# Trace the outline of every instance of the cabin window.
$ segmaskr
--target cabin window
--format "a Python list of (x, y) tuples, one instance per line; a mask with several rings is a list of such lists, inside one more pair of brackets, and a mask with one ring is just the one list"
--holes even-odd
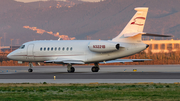
[(72, 47), (70, 49), (72, 52)]
[(44, 48), (44, 51), (46, 51), (46, 48)]
[(42, 47), (41, 46), (40, 51), (42, 51)]
[(57, 47), (55, 47), (55, 52), (57, 49)]
[(48, 46), (47, 50), (49, 51), (50, 48)]
[(68, 52), (69, 48), (68, 46), (66, 50), (67, 50)]
[(65, 48), (63, 46), (62, 50), (64, 51)]
[(24, 49), (25, 47), (25, 45), (23, 45), (18, 48), (20, 49)]
[(58, 50), (60, 51), (61, 49), (59, 46)]
[(52, 46), (51, 51), (53, 51), (53, 47)]

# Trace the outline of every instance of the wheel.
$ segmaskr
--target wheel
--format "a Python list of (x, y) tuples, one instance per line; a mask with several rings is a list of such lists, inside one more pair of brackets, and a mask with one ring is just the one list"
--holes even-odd
[(73, 67), (71, 67), (71, 72), (75, 72), (75, 68)]
[(99, 70), (99, 68), (97, 67), (93, 67), (91, 68), (92, 72), (98, 72)]
[(68, 69), (68, 72), (71, 73), (75, 72), (75, 68), (73, 67), (71, 67), (69, 71)]
[(98, 66), (97, 68), (96, 66), (96, 72), (100, 71), (99, 70)]
[(33, 72), (33, 69), (28, 69), (28, 72)]
[(93, 72), (95, 72), (96, 68), (94, 67), (92, 67), (91, 70)]

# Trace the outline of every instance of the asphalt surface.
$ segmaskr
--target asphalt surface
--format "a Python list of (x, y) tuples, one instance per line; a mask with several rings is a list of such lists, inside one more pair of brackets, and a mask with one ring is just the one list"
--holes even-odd
[[(129, 65), (127, 66), (100, 66), (101, 68), (99, 72), (91, 72), (91, 70), (90, 70), (92, 66), (74, 66), (76, 69), (77, 70), (73, 73), (67, 73), (66, 67), (58, 66), (40, 66), (34, 67), (34, 69), (32, 73), (27, 72), (28, 67), (24, 66), (25, 67), (21, 67), (15, 66), (17, 67), (9, 67), (3, 66), (5, 67), (0, 67), (0, 79), (50, 79), (54, 78), (55, 75), (56, 77), (56, 79), (180, 79), (180, 66), (178, 65), (150, 65), (152, 66), (146, 65), (138, 65), (140, 66), (134, 65)], [(132, 70), (134, 69), (138, 70), (135, 72)], [(144, 69), (145, 70), (143, 72), (142, 69)], [(151, 68), (150, 69), (150, 70), (147, 69)], [(147, 71), (145, 71), (146, 68)]]
[(104, 73), (73, 73), (65, 73), (59, 72), (56, 72), (52, 73), (20, 73), (6, 74), (2, 74), (0, 75), (0, 79), (50, 79), (54, 78), (55, 75), (56, 77), (56, 79), (180, 79), (180, 73), (171, 73), (155, 72), (120, 72)]
[[(100, 71), (98, 72), (91, 72), (91, 67), (93, 66), (74, 66), (76, 70), (74, 73), (67, 73), (67, 68), (64, 66), (37, 66), (33, 68), (33, 72), (31, 73), (27, 72), (28, 66), (1, 66), (0, 69), (0, 83), (19, 83), (28, 82), (32, 83), (45, 82), (43, 81), (50, 83), (88, 83), (92, 82), (109, 83), (127, 83), (148, 82), (158, 82), (167, 83), (180, 82), (180, 65), (122, 65), (118, 66), (100, 66)], [(137, 71), (135, 72), (132, 70), (136, 69)]]

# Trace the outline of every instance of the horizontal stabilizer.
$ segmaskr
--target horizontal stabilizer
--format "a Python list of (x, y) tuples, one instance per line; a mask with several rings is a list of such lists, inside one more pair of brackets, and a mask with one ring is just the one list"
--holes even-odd
[(113, 60), (101, 62), (99, 62), (103, 64), (106, 63), (118, 63), (119, 61), (119, 63), (132, 62), (138, 62), (151, 61), (153, 59), (115, 59), (117, 60)]
[(141, 34), (144, 36), (148, 36), (161, 37), (174, 37), (171, 35), (163, 35), (157, 34), (147, 33), (145, 34)]
[(131, 37), (138, 35), (147, 36), (160, 37), (174, 37), (171, 35), (165, 35), (155, 34), (143, 32), (137, 32), (133, 33), (128, 33), (124, 34), (125, 39), (126, 38)]

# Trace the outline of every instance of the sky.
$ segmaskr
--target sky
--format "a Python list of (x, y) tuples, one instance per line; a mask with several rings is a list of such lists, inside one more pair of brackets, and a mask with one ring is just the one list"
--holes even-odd
[[(27, 3), (31, 2), (44, 1), (49, 1), (47, 0), (15, 0), (15, 1)], [(99, 2), (101, 0), (79, 0), (82, 1), (95, 2)], [(59, 1), (67, 1), (65, 0), (56, 0)]]

